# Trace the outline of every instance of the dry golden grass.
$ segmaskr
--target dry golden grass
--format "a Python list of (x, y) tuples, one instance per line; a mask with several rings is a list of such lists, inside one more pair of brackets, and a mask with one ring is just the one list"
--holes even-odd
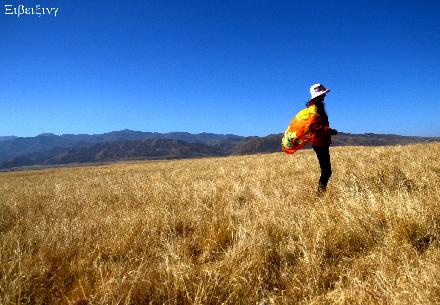
[(330, 181), (328, 193), (322, 198), (316, 198), (315, 193), (320, 171), (313, 150), (302, 150), (291, 156), (276, 154), (188, 160), (116, 164), (106, 166), (52, 169), (6, 173), (0, 173), (0, 304), (6, 304), (330, 304), (440, 304), (440, 144), (370, 148), (362, 147), (340, 147), (331, 149), (334, 174)]

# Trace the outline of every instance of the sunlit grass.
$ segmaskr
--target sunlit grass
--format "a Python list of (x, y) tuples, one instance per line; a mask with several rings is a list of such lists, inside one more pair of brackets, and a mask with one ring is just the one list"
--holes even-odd
[(278, 153), (274, 154), (171, 161), (128, 163), (94, 167), (65, 168), (5, 173), (0, 174), (0, 304), (129, 304), (288, 304), (301, 303), (326, 304), (330, 303), (349, 304), (383, 303), (388, 304), (440, 304), (440, 144), (388, 147), (339, 147), (331, 149), (333, 173), (327, 194), (321, 198), (316, 198), (316, 188), (319, 177), (318, 163), (312, 150), (304, 150), (289, 156)]

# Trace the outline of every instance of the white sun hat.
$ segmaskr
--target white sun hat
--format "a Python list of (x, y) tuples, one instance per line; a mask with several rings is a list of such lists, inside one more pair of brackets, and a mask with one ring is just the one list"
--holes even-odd
[(311, 99), (313, 99), (324, 94), (325, 94), (331, 90), (326, 88), (322, 85), (323, 84), (318, 83), (316, 84), (315, 84), (310, 87)]

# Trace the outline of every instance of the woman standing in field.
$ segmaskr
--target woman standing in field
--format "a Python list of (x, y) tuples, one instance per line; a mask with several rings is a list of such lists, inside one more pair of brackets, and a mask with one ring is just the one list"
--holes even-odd
[(325, 110), (324, 101), (326, 95), (330, 90), (318, 83), (311, 86), (310, 90), (311, 98), (306, 105), (308, 107), (300, 111), (291, 122), (285, 132), (282, 142), (282, 150), (288, 154), (292, 154), (310, 141), (317, 156), (321, 170), (321, 174), (318, 186), (318, 195), (321, 195), (326, 189), (327, 185), (332, 173), (331, 168), (329, 149), (331, 142), (331, 136), (337, 134), (336, 130), (330, 128), (327, 114)]

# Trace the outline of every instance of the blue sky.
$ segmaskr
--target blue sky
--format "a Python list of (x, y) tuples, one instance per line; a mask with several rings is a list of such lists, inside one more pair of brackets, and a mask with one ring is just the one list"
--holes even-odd
[[(38, 0), (27, 1), (1, 0), (0, 26), (2, 34), (0, 40), (0, 135), (33, 136), (43, 132), (64, 133), (99, 133), (123, 129), (164, 132), (175, 131), (229, 133), (244, 135), (266, 135), (272, 133), (282, 133), (296, 112), (303, 108), (309, 97), (309, 86), (319, 81), (331, 89), (326, 101), (331, 126), (341, 131), (356, 133), (370, 132), (409, 135), (440, 136), (440, 1), (157, 1), (135, 0), (128, 1)], [(5, 5), (17, 5), (59, 7), (58, 16), (17, 16), (5, 14)]]

